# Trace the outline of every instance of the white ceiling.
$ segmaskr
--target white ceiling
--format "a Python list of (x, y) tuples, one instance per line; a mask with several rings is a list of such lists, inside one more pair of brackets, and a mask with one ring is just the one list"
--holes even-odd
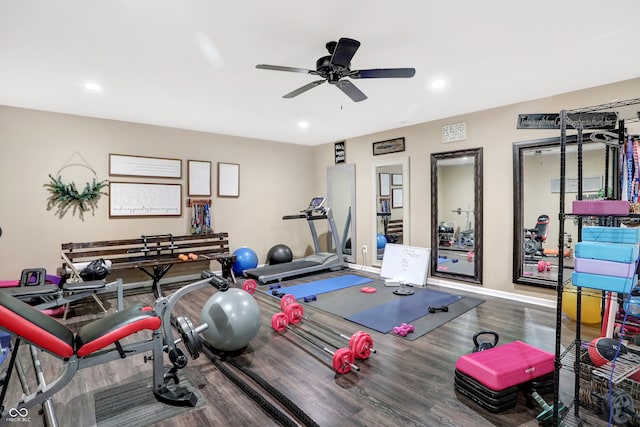
[[(396, 2), (376, 0), (273, 1), (63, 0), (0, 0), (0, 104), (308, 145), (315, 145), (608, 83), (640, 77), (640, 58), (637, 48), (640, 0), (548, 0), (525, 2), (509, 0), (401, 0)], [(352, 80), (369, 98), (356, 104), (334, 86), (323, 84), (291, 100), (281, 96), (318, 78), (310, 75), (255, 69), (259, 63), (314, 69), (316, 59), (327, 54), (325, 43), (344, 37), (355, 38), (362, 43), (351, 63), (351, 69), (415, 67), (415, 78)], [(86, 91), (85, 82), (96, 82), (104, 88), (99, 94)], [(446, 81), (444, 89), (434, 90), (430, 85), (437, 77)], [(309, 124), (304, 130), (297, 125), (302, 120)]]

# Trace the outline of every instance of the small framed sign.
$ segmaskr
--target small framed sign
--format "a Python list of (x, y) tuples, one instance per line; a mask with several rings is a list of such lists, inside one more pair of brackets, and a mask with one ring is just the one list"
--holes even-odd
[(383, 141), (373, 143), (373, 155), (379, 155), (397, 152), (405, 151), (405, 141), (404, 137)]
[(442, 142), (445, 143), (451, 142), (462, 141), (466, 139), (466, 123), (457, 123), (442, 127)]
[(346, 152), (345, 141), (340, 141), (342, 142), (336, 142), (334, 145), (335, 160), (335, 164), (345, 163), (346, 161)]

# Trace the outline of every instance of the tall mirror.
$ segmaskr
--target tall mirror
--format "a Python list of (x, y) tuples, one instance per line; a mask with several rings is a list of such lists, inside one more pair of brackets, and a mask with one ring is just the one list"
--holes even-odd
[(432, 275), (475, 283), (482, 283), (482, 192), (483, 188), (482, 175), (482, 148), (476, 148), (431, 154), (431, 220), (432, 252), (431, 267)]
[(373, 266), (380, 266), (384, 255), (384, 250), (387, 243), (402, 244), (409, 245), (409, 160), (406, 156), (377, 162), (372, 167), (373, 194), (374, 194), (372, 211), (374, 216), (372, 235), (373, 239), (368, 249)]
[[(565, 221), (564, 236), (559, 240), (560, 144), (559, 137), (513, 143), (514, 175), (514, 253), (513, 277), (514, 283), (518, 283), (550, 288), (555, 288), (557, 284), (559, 256), (564, 256), (564, 277), (569, 277), (573, 268), (573, 246), (578, 238), (578, 219)], [(582, 185), (583, 199), (603, 197), (605, 184), (611, 190), (614, 156), (603, 138), (610, 138), (606, 134), (593, 132), (583, 135), (582, 176)], [(565, 204), (567, 213), (571, 211), (572, 201), (578, 197), (578, 159), (576, 137), (567, 137), (566, 162)], [(589, 225), (598, 219), (585, 217), (581, 219), (583, 225)], [(562, 241), (562, 251), (558, 250)]]
[[(357, 246), (356, 241), (355, 228), (355, 164), (345, 164), (333, 166), (327, 168), (327, 204), (331, 207), (335, 223), (341, 239), (342, 251), (345, 261), (355, 263), (356, 250)], [(333, 239), (330, 232), (327, 232), (328, 252), (335, 252)]]

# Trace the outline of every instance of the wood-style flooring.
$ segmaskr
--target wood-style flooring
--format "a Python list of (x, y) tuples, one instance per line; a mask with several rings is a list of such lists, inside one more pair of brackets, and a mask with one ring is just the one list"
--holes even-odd
[[(357, 361), (361, 371), (338, 376), (330, 366), (330, 357), (290, 332), (278, 333), (271, 330), (271, 316), (277, 309), (260, 300), (262, 327), (246, 350), (235, 358), (238, 363), (251, 369), (283, 393), (319, 425), (328, 427), (341, 426), (537, 426), (535, 418), (542, 410), (538, 407), (528, 408), (522, 395), (516, 408), (500, 413), (491, 413), (454, 391), (454, 364), (459, 357), (470, 352), (473, 346), (472, 337), (476, 331), (489, 329), (499, 332), (501, 344), (520, 340), (553, 353), (555, 342), (555, 310), (519, 302), (474, 294), (467, 295), (484, 298), (486, 302), (414, 341), (370, 331), (377, 352), (365, 361)], [(206, 404), (155, 425), (166, 427), (187, 426), (274, 426), (280, 424), (268, 416), (263, 409), (227, 378), (204, 353), (196, 360), (191, 360), (183, 371), (201, 384), (198, 391)], [(59, 426), (80, 427), (96, 425), (93, 393), (111, 386), (132, 381), (151, 380), (151, 363), (144, 363), (143, 356), (135, 356), (80, 371), (68, 386), (55, 396), (54, 403)], [(201, 308), (215, 290), (205, 289), (187, 295), (175, 306), (174, 315), (188, 315), (197, 326)], [(347, 335), (364, 329), (358, 325), (324, 312), (307, 307), (305, 315)], [(75, 305), (66, 323), (74, 330), (99, 315), (97, 306), (89, 298), (84, 303)], [(42, 353), (41, 358), (49, 382), (53, 379), (62, 362)], [(563, 346), (569, 346), (574, 339), (575, 323), (565, 318), (563, 322)], [(152, 303), (152, 294), (148, 292), (126, 295), (125, 304), (141, 301)], [(284, 286), (311, 280), (319, 280), (337, 273), (327, 273), (283, 282)], [(572, 380), (561, 382), (561, 394), (571, 400), (574, 384)], [(44, 426), (44, 421), (31, 410), (31, 421), (19, 425)], [(583, 341), (599, 336), (597, 329), (583, 327)], [(586, 425), (607, 425), (592, 415)], [(465, 293), (429, 285), (431, 288), (453, 293)], [(367, 272), (348, 271), (352, 273), (376, 276)], [(581, 414), (588, 414), (589, 410), (581, 407)], [(115, 300), (109, 300), (110, 306), (115, 308)], [(165, 288), (166, 293), (172, 293), (172, 288)]]

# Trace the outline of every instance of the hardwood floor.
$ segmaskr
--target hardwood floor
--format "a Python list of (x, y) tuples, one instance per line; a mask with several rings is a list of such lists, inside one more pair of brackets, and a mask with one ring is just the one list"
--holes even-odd
[[(377, 351), (366, 361), (357, 361), (361, 371), (338, 376), (330, 367), (329, 356), (289, 332), (277, 333), (271, 330), (271, 317), (276, 309), (260, 300), (262, 327), (245, 352), (234, 358), (238, 363), (251, 369), (283, 393), (320, 426), (537, 426), (535, 418), (541, 411), (540, 407), (527, 408), (522, 394), (516, 408), (495, 414), (482, 409), (478, 405), (454, 391), (454, 364), (459, 357), (472, 351), (472, 335), (479, 330), (490, 329), (500, 333), (500, 344), (520, 340), (553, 353), (555, 340), (555, 310), (487, 296), (481, 296), (486, 302), (414, 341), (370, 331)], [(195, 382), (205, 404), (155, 425), (160, 426), (270, 426), (281, 425), (266, 414), (263, 409), (227, 378), (204, 353), (196, 360), (192, 360), (182, 372)], [(93, 393), (121, 383), (151, 381), (151, 364), (136, 356), (80, 371), (68, 386), (55, 395), (54, 400), (59, 426), (79, 427), (96, 425)], [(215, 290), (207, 289), (187, 294), (175, 307), (174, 314), (189, 316), (197, 326), (199, 322), (200, 309)], [(364, 328), (322, 311), (307, 308), (305, 315), (349, 335)], [(95, 305), (88, 298), (85, 304), (76, 305), (67, 322), (73, 330), (78, 328), (97, 313)], [(62, 363), (46, 354), (41, 354), (47, 380), (52, 380)], [(568, 346), (574, 338), (575, 323), (565, 318), (563, 326), (563, 345)], [(126, 296), (125, 304), (137, 301), (153, 302), (151, 292)], [(561, 385), (563, 399), (571, 399), (573, 381), (563, 381)], [(325, 278), (337, 273), (327, 273), (303, 279), (284, 281), (284, 285)], [(598, 336), (598, 329), (583, 327), (583, 341)], [(41, 416), (31, 416), (31, 422), (19, 425), (44, 426)], [(586, 425), (607, 425), (592, 415)], [(465, 294), (458, 291), (429, 286), (447, 292)], [(581, 407), (581, 414), (588, 414), (587, 409)], [(14, 393), (7, 402), (16, 401)], [(547, 401), (551, 402), (552, 396), (546, 395)], [(360, 275), (369, 273), (349, 271)]]

